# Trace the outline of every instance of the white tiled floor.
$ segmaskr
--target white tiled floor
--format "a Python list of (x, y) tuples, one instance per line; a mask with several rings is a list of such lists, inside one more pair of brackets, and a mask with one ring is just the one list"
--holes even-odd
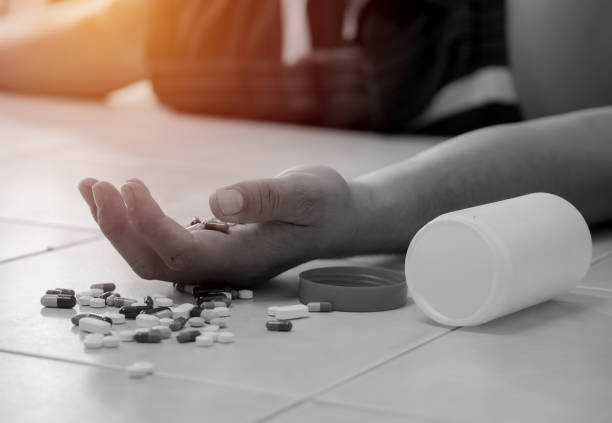
[[(256, 422), (344, 421), (349, 422), (611, 421), (612, 379), (612, 231), (604, 228), (594, 234), (596, 262), (582, 286), (571, 294), (476, 329), (451, 330), (431, 323), (412, 303), (397, 311), (370, 314), (350, 313), (317, 314), (296, 323), (293, 333), (268, 333), (263, 326), (268, 305), (296, 302), (298, 270), (312, 265), (347, 263), (403, 269), (403, 256), (372, 256), (312, 263), (285, 273), (257, 291), (255, 301), (235, 301), (230, 325), (237, 336), (236, 344), (203, 349), (169, 340), (159, 345), (122, 344), (117, 350), (85, 351), (68, 318), (75, 311), (42, 309), (38, 301), (44, 289), (64, 286), (85, 289), (91, 282), (114, 281), (124, 295), (138, 297), (148, 293), (164, 293), (179, 302), (189, 300), (166, 283), (140, 280), (97, 231), (75, 187), (81, 177), (96, 176), (118, 183), (135, 175), (147, 181), (167, 213), (181, 222), (195, 214), (208, 215), (208, 194), (221, 185), (241, 179), (273, 175), (285, 167), (306, 163), (328, 164), (350, 177), (411, 156), (436, 142), (424, 138), (399, 139), (374, 135), (176, 115), (150, 104), (116, 101), (109, 105), (0, 94), (0, 282), (3, 288), (0, 305), (0, 380), (7, 381), (0, 389), (0, 410), (12, 409), (13, 422), (34, 421), (61, 414), (63, 421), (184, 421), (193, 419)], [(144, 380), (129, 380), (120, 368), (136, 360), (154, 361), (158, 374)], [(83, 414), (82, 410), (104, 408), (104, 414)], [(66, 407), (67, 401), (80, 407)]]

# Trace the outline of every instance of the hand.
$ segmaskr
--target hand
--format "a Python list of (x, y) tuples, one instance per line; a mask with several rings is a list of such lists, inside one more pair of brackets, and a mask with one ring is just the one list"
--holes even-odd
[(88, 178), (79, 183), (79, 189), (104, 234), (137, 274), (142, 278), (181, 282), (248, 286), (271, 277), (298, 264), (320, 257), (346, 255), (355, 238), (358, 227), (356, 196), (345, 180), (333, 169), (322, 167), (300, 167), (287, 170), (274, 178), (243, 182), (217, 190), (210, 198), (210, 207), (215, 216), (224, 221), (237, 223), (227, 234), (211, 230), (188, 231), (181, 225), (164, 214), (144, 184), (137, 179), (131, 179), (121, 187), (121, 193), (110, 183)]

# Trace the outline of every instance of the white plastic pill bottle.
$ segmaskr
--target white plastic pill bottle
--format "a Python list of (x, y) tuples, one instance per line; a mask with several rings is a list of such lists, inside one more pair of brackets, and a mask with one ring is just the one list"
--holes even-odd
[(582, 280), (589, 268), (592, 254), (592, 241), (588, 226), (579, 211), (566, 200), (552, 194), (535, 193), (519, 197), (444, 214), (431, 221), (416, 234), (407, 251), (405, 266), (407, 284), (414, 301), (427, 316), (439, 323), (452, 326), (469, 326), (478, 325), (552, 298), (575, 287)]

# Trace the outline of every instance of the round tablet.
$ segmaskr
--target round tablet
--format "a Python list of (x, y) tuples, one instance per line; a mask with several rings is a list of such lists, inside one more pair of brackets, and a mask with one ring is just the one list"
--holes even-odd
[(189, 325), (193, 327), (201, 327), (203, 326), (205, 322), (203, 318), (199, 317), (193, 317), (188, 320)]
[(235, 342), (235, 337), (233, 333), (229, 332), (219, 332), (217, 335), (217, 342), (220, 343), (231, 343)]
[(89, 306), (91, 301), (92, 297), (88, 295), (86, 295), (78, 297), (78, 304), (82, 306)]
[(157, 307), (171, 307), (173, 304), (173, 300), (169, 298), (164, 297), (160, 297), (155, 299), (155, 304), (156, 302)]
[(106, 303), (105, 299), (101, 298), (92, 298), (90, 299), (90, 303), (89, 305), (94, 308), (102, 308), (106, 307)]

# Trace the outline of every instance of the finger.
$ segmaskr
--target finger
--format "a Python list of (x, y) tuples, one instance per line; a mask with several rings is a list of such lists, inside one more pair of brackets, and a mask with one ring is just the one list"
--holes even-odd
[(122, 198), (118, 191), (108, 182), (99, 182), (93, 185), (92, 194), (96, 206), (98, 223), (102, 231), (111, 243), (139, 276), (145, 279), (154, 279), (173, 280), (172, 277), (179, 277), (170, 273), (159, 257), (139, 236), (129, 221), (126, 209)]
[(88, 205), (91, 213), (95, 221), (97, 222), (97, 208), (94, 199), (92, 191), (92, 186), (98, 182), (98, 180), (94, 178), (86, 178), (79, 183), (78, 188), (80, 193)]
[(163, 261), (169, 268), (178, 271), (191, 271), (201, 259), (198, 253), (192, 233), (164, 214), (160, 207), (152, 197), (144, 184), (133, 181), (122, 186), (121, 192), (131, 218), (135, 225), (138, 234), (147, 244)]
[(289, 174), (280, 177), (243, 182), (217, 190), (210, 198), (210, 207), (215, 216), (223, 221), (242, 223), (279, 221), (303, 225), (309, 224), (319, 217), (317, 211), (323, 194), (319, 183), (313, 175), (303, 174)]

